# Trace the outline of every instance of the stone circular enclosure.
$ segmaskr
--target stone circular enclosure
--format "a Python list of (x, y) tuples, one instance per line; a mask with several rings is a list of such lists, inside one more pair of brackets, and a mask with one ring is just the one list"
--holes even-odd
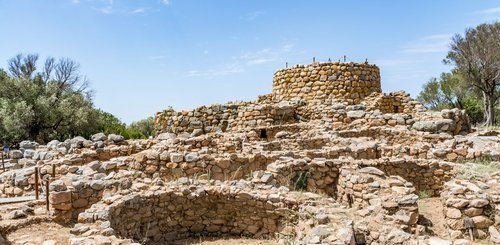
[[(86, 233), (89, 229), (95, 234), (99, 234), (107, 236), (115, 235), (116, 242), (138, 242), (142, 244), (168, 244), (173, 241), (198, 236), (246, 236), (256, 238), (274, 238), (279, 237), (292, 241), (298, 239), (303, 242), (316, 241), (323, 241), (328, 244), (334, 241), (342, 241), (348, 243), (352, 235), (352, 222), (349, 216), (335, 208), (334, 199), (311, 193), (292, 192), (284, 188), (278, 189), (254, 185), (246, 181), (233, 181), (221, 182), (217, 181), (195, 182), (189, 185), (175, 184), (142, 193), (134, 193), (123, 196), (111, 196), (93, 205), (84, 212), (79, 214), (79, 223), (71, 232), (78, 236), (74, 239), (95, 239)], [(321, 230), (326, 235), (318, 235), (317, 229)]]

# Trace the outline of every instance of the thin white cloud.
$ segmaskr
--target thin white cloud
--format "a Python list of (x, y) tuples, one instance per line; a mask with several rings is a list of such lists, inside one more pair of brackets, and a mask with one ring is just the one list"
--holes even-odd
[(114, 10), (112, 6), (110, 5), (100, 8), (97, 8), (97, 11), (101, 12), (103, 14), (110, 14), (114, 12)]
[(144, 7), (140, 8), (134, 9), (129, 12), (132, 14), (138, 14), (147, 12), (147, 11), (151, 9), (149, 8), (145, 8)]
[(208, 50), (204, 50), (203, 53), (205, 55), (206, 55), (210, 52)]
[(170, 5), (171, 3), (171, 1), (169, 0), (161, 0), (161, 3), (164, 5)]
[(234, 63), (227, 65), (218, 69), (198, 70), (193, 70), (189, 71), (187, 75), (191, 77), (202, 77), (209, 78), (218, 76), (222, 76), (234, 74), (244, 72), (244, 69), (237, 63)]
[(75, 4), (81, 3), (80, 2), (80, 0), (72, 0), (71, 2)]
[(451, 38), (453, 34), (438, 34), (436, 35), (432, 35), (420, 38), (420, 39), (410, 44), (403, 47), (401, 51), (405, 53), (430, 53), (445, 52), (449, 49), (449, 45)]
[(248, 13), (241, 17), (243, 19), (248, 21), (252, 21), (257, 19), (267, 14), (266, 13), (266, 12), (261, 10), (257, 10), (259, 11), (256, 11)]
[(495, 7), (481, 10), (473, 12), (476, 14), (495, 14), (500, 13), (500, 5), (499, 7)]
[(290, 52), (292, 49), (294, 45), (292, 44), (286, 44), (281, 47), (277, 49), (270, 49), (268, 48), (264, 49), (254, 52), (247, 52), (240, 56), (240, 59), (244, 61), (249, 65), (255, 65), (267, 63), (279, 60), (281, 60), (283, 55)]

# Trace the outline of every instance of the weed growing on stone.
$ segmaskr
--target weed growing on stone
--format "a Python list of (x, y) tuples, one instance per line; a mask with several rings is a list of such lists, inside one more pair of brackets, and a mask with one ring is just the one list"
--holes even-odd
[(423, 191), (419, 191), (418, 194), (419, 198), (421, 199), (430, 198), (431, 196), (429, 191), (427, 190), (421, 190)]
[(294, 184), (294, 190), (297, 191), (304, 191), (307, 189), (308, 181), (310, 174), (309, 172), (298, 172), (297, 176), (298, 176)]

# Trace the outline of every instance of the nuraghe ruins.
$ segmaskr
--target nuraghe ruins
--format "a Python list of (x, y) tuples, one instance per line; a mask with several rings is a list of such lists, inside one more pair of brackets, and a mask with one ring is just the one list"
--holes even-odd
[[(155, 124), (158, 136), (149, 140), (125, 140), (119, 135), (96, 134), (90, 139), (78, 137), (61, 142), (55, 140), (45, 145), (27, 141), (21, 142), (20, 150), (13, 151), (8, 170), (0, 175), (0, 196), (5, 197), (29, 197), (34, 195), (36, 176), (42, 183), (40, 199), (13, 205), (0, 205), (0, 244), (16, 244), (9, 236), (24, 228), (54, 222), (69, 225), (66, 244), (78, 245), (131, 244), (172, 244), (183, 239), (197, 237), (250, 237), (277, 244), (474, 244), (500, 244), (500, 173), (484, 171), (476, 175), (471, 166), (484, 164), (479, 162), (497, 162), (500, 158), (500, 138), (496, 131), (474, 132), (464, 111), (456, 109), (430, 112), (404, 92), (382, 93), (378, 66), (365, 63), (339, 62), (317, 63), (298, 65), (277, 71), (274, 75), (272, 92), (253, 101), (204, 106), (188, 111), (178, 112), (170, 109), (156, 113)], [(46, 191), (42, 186), (49, 181), (49, 213), (44, 213)], [(418, 204), (426, 199), (437, 200), (438, 205), (430, 209)], [(440, 224), (442, 231), (434, 230)]]

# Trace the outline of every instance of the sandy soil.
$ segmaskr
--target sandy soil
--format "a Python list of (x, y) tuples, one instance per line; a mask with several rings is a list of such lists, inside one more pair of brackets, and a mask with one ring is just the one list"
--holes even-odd
[(419, 214), (420, 212), (419, 224), (427, 226), (428, 228), (426, 231), (427, 234), (439, 237), (445, 239), (450, 239), (449, 235), (446, 228), (446, 222), (443, 211), (443, 207), (440, 201), (439, 197), (435, 197), (431, 198), (426, 198), (418, 200)]
[(66, 227), (58, 224), (50, 222), (51, 223), (45, 223), (35, 224), (15, 231), (7, 235), (7, 240), (13, 245), (41, 245), (44, 241), (51, 240), (55, 241), (57, 245), (69, 245), (70, 227)]

